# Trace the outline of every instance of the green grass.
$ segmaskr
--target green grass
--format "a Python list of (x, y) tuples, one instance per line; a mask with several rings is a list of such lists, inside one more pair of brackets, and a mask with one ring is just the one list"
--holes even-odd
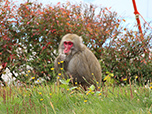
[(91, 91), (89, 92), (84, 92), (84, 91), (80, 89), (76, 90), (70, 90), (70, 87), (66, 85), (56, 86), (56, 84), (45, 84), (45, 85), (29, 87), (27, 86), (18, 87), (14, 86), (8, 87), (0, 87), (0, 114), (151, 114), (152, 112), (152, 91), (148, 88), (136, 86), (128, 86), (120, 87), (122, 86), (114, 87), (103, 87), (100, 92)]

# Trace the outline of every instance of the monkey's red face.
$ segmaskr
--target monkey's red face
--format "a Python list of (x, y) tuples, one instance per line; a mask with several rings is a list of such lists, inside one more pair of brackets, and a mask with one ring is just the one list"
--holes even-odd
[(64, 44), (64, 48), (65, 46), (64, 52), (65, 54), (69, 54), (70, 52), (71, 47), (73, 46), (73, 42), (69, 41), (65, 41)]

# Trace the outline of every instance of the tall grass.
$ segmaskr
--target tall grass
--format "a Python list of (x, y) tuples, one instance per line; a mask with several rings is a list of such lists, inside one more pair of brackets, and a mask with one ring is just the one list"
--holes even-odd
[(94, 114), (134, 114), (141, 114), (151, 114), (152, 112), (152, 91), (148, 88), (141, 86), (129, 85), (123, 86), (125, 87), (119, 86), (115, 87), (109, 86), (105, 86), (101, 88), (101, 91), (84, 91), (80, 88), (74, 89), (68, 89), (71, 87), (63, 84), (57, 86), (54, 82), (53, 84), (48, 84), (33, 86), (28, 86), (26, 85), (18, 87), (14, 86), (6, 87), (0, 87), (0, 114), (55, 114), (87, 114), (85, 113)]

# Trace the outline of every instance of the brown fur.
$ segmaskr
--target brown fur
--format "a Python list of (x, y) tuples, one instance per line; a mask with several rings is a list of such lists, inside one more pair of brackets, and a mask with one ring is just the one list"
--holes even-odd
[[(58, 62), (63, 61), (64, 61), (64, 68), (66, 72), (68, 75), (68, 77), (72, 76), (74, 84), (76, 81), (77, 83), (82, 85), (83, 86), (88, 86), (92, 84), (97, 85), (94, 83), (98, 82), (101, 83), (101, 68), (99, 63), (97, 59), (93, 53), (82, 43), (82, 38), (79, 36), (75, 34), (66, 34), (62, 39), (59, 46), (59, 55), (55, 60), (55, 69), (59, 69), (61, 66), (62, 68), (61, 63), (59, 66)], [(70, 41), (74, 44), (70, 51), (71, 51), (69, 55), (65, 55), (63, 52), (64, 48), (63, 42), (65, 41)]]

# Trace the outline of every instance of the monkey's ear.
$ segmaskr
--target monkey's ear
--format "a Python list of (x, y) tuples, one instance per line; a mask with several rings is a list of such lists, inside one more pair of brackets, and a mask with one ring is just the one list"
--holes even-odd
[(84, 47), (83, 40), (82, 36), (79, 36), (80, 40), (80, 46), (82, 49), (83, 45)]
[(80, 42), (83, 42), (83, 40), (82, 36), (78, 37), (80, 38)]

